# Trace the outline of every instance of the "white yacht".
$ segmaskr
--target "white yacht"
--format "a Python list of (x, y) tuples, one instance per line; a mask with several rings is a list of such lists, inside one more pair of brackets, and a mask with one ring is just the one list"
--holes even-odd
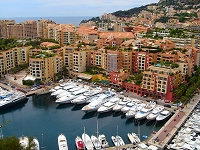
[(25, 149), (29, 146), (29, 140), (27, 136), (23, 136), (23, 134), (20, 138), (19, 136), (19, 142), (20, 146), (24, 147), (22, 148)]
[(115, 136), (111, 136), (111, 138), (115, 146), (120, 146), (120, 145), (119, 138), (118, 140)]
[(62, 88), (61, 86), (57, 86), (49, 90), (50, 92), (54, 92)]
[(128, 112), (131, 108), (132, 107), (135, 105), (135, 102), (132, 101), (128, 103), (120, 110), (124, 113)]
[(126, 145), (125, 144), (122, 138), (120, 137), (122, 136), (117, 135), (116, 138), (119, 142), (120, 146)]
[(76, 84), (74, 83), (71, 84), (64, 87), (63, 88), (63, 89), (68, 90), (73, 88), (76, 87)]
[(161, 121), (167, 119), (171, 114), (171, 112), (167, 110), (162, 111), (156, 118), (156, 121)]
[(51, 96), (56, 96), (64, 92), (66, 92), (66, 90), (62, 89), (60, 89), (56, 91), (51, 93)]
[(137, 135), (136, 133), (132, 133), (132, 137), (134, 138), (136, 143), (140, 143), (140, 139)]
[(71, 93), (69, 91), (65, 90), (64, 92), (57, 95), (56, 98), (60, 98), (66, 95), (69, 95)]
[(56, 100), (55, 102), (59, 104), (64, 104), (72, 102), (71, 101), (79, 96), (84, 93), (88, 91), (88, 89), (87, 88), (83, 88), (77, 91), (75, 91), (68, 95), (66, 95)]
[(91, 140), (91, 139), (88, 134), (84, 133), (82, 135), (82, 139), (84, 144), (87, 149), (88, 150), (93, 150), (94, 148), (93, 144)]
[(87, 101), (85, 102), (89, 104), (90, 103), (93, 101), (94, 101), (100, 97), (100, 96), (104, 94), (98, 94), (92, 97), (89, 97)]
[(152, 111), (148, 116), (147, 114), (147, 118), (146, 116), (147, 120), (155, 120), (156, 118), (160, 113), (160, 112), (164, 110), (164, 106), (158, 105), (152, 110)]
[(137, 103), (139, 104), (135, 104), (125, 115), (126, 115), (126, 118), (133, 118), (137, 112), (138, 112), (147, 105), (144, 103)]
[(135, 144), (136, 142), (135, 138), (133, 137), (131, 133), (129, 133), (127, 134), (128, 138), (132, 144)]
[(102, 88), (98, 88), (100, 87), (96, 88), (92, 90), (87, 90), (89, 91), (82, 94), (84, 95), (80, 95), (82, 96), (75, 98), (77, 99), (72, 100), (71, 102), (75, 104), (84, 104), (85, 103), (90, 99), (94, 97), (97, 97), (95, 96), (102, 92)]
[(125, 108), (125, 106), (129, 101), (130, 103), (130, 98), (126, 97), (122, 98), (124, 99), (121, 99), (117, 105), (113, 107), (113, 111), (120, 111), (124, 106)]
[(96, 150), (100, 150), (102, 146), (101, 145), (100, 141), (99, 140), (96, 136), (92, 135), (91, 138), (91, 140)]
[(84, 85), (79, 85), (75, 87), (68, 90), (70, 92), (74, 92), (79, 90), (85, 87), (82, 86)]
[(31, 143), (33, 146), (29, 149), (34, 150), (40, 150), (40, 147), (38, 139), (35, 137), (34, 137)]
[(95, 100), (90, 103), (82, 108), (83, 111), (88, 112), (95, 111), (99, 109), (97, 108), (101, 108), (99, 107), (110, 100), (108, 99), (112, 97), (116, 94), (112, 93), (114, 92), (108, 91), (104, 94), (103, 94)]
[(102, 146), (102, 148), (108, 148), (109, 146), (109, 145), (104, 134), (100, 134), (98, 137), (99, 140)]
[(152, 110), (156, 107), (156, 103), (155, 102), (151, 102), (148, 104), (138, 112), (135, 114), (135, 119), (139, 120), (142, 119), (146, 118), (147, 115), (151, 113)]
[(119, 102), (120, 98), (118, 97), (112, 97), (110, 100), (101, 106), (100, 107), (97, 111), (97, 112), (101, 113), (111, 111), (115, 105)]
[(58, 149), (61, 150), (68, 150), (68, 147), (67, 140), (65, 136), (66, 135), (60, 134), (58, 137)]

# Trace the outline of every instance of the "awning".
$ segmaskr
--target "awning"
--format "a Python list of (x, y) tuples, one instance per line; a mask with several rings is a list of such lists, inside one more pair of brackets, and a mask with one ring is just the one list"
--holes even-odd
[(76, 77), (83, 79), (90, 80), (92, 77), (92, 75), (90, 75), (81, 73)]
[(36, 78), (32, 76), (27, 76), (22, 80), (30, 80), (34, 81)]

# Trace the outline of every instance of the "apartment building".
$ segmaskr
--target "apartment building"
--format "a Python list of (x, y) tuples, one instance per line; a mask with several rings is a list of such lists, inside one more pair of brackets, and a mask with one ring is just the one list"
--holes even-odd
[(193, 38), (177, 38), (169, 37), (168, 39), (173, 42), (175, 43), (176, 48), (183, 48), (187, 45), (189, 45), (193, 47), (198, 47), (198, 40)]
[(66, 46), (62, 48), (63, 50), (63, 56), (64, 66), (66, 67), (69, 72), (73, 71), (73, 67), (74, 69), (73, 64), (73, 51), (75, 51), (75, 47), (66, 47)]
[(104, 55), (102, 54), (106, 51), (104, 49), (100, 49), (98, 50), (89, 50), (88, 53), (88, 58), (89, 56), (88, 61), (89, 59), (88, 63), (89, 62), (87, 66), (99, 66), (103, 68), (102, 64), (103, 66)]
[(130, 72), (125, 71), (121, 70), (118, 72), (113, 72), (115, 71), (110, 72), (109, 76), (110, 78), (110, 82), (111, 84), (115, 84), (121, 86), (123, 86), (123, 81), (126, 79), (130, 76)]
[(28, 20), (22, 23), (23, 27), (23, 38), (27, 39), (31, 38), (29, 39), (35, 39), (37, 36), (37, 22), (33, 20)]
[(61, 30), (60, 40), (60, 44), (62, 45), (66, 45), (75, 43), (75, 42), (77, 39), (76, 33), (76, 29), (75, 26), (71, 25), (68, 26)]
[(4, 58), (3, 54), (0, 53), (0, 77), (4, 77), (4, 76), (6, 73), (5, 65)]
[(73, 72), (76, 73), (81, 73), (86, 71), (86, 67), (87, 61), (86, 63), (87, 57), (87, 51), (85, 50), (75, 50), (73, 53)]
[(128, 71), (128, 72), (132, 73), (132, 51), (122, 51), (122, 67), (123, 69)]
[(108, 74), (109, 73), (112, 71), (115, 71), (116, 72), (120, 70), (121, 68), (122, 70), (122, 52), (118, 51), (114, 51), (108, 50), (107, 53), (107, 66), (106, 70)]
[(121, 39), (111, 38), (113, 37), (109, 37), (106, 39), (99, 39), (95, 42), (98, 48), (106, 47), (110, 46), (113, 47), (120, 46), (122, 42), (122, 40)]
[(22, 64), (28, 64), (29, 62), (29, 51), (30, 47), (17, 47), (19, 48), (15, 48), (13, 49), (14, 59), (15, 66), (18, 66)]
[(51, 20), (38, 20), (37, 25), (37, 37), (41, 38), (45, 38), (45, 29), (47, 28), (48, 24), (57, 24)]
[(53, 54), (51, 55), (50, 55), (46, 53), (42, 54), (38, 54), (35, 56), (30, 57), (29, 62), (30, 74), (34, 77), (38, 79), (40, 79), (45, 82), (50, 80), (55, 78), (54, 77), (55, 73), (57, 73), (62, 70), (63, 65), (63, 61), (62, 57), (54, 56)]
[(178, 55), (177, 54), (173, 54), (169, 52), (170, 53), (163, 53), (159, 52), (161, 53), (157, 53), (157, 61), (164, 61), (173, 63), (177, 62), (178, 59)]
[(179, 72), (180, 70), (176, 68), (173, 69), (169, 67), (169, 68), (158, 67), (154, 66), (150, 66), (147, 71), (146, 69), (143, 73), (142, 85), (141, 88), (146, 90), (146, 93), (143, 94), (147, 95), (151, 95), (151, 96), (155, 94), (156, 97), (159, 98), (163, 98), (166, 100), (173, 100), (173, 95), (172, 90), (175, 88), (177, 88), (177, 86), (185, 82), (185, 75)]
[(13, 50), (5, 50), (7, 51), (2, 51), (0, 52), (3, 57), (4, 63), (5, 72), (8, 73), (10, 72), (11, 68), (14, 68), (15, 67), (14, 58), (14, 54)]

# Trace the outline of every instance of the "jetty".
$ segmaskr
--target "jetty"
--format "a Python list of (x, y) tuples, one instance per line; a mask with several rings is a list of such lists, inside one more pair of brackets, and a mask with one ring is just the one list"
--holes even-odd
[(198, 102), (199, 102), (200, 96), (196, 94), (190, 102), (182, 109), (178, 109), (175, 113), (165, 124), (159, 131), (155, 134), (152, 133), (149, 138), (144, 142), (149, 145), (153, 145), (159, 148), (159, 149), (163, 149), (167, 147), (169, 143), (173, 138), (178, 131), (188, 118), (188, 117), (194, 109)]

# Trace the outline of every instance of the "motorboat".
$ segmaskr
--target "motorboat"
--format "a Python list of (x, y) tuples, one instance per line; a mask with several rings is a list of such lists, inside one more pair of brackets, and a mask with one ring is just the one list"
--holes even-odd
[(140, 139), (137, 135), (136, 133), (132, 133), (132, 137), (133, 137), (136, 143), (140, 143)]
[(9, 107), (17, 104), (20, 103), (27, 101), (28, 99), (25, 94), (19, 91), (14, 91), (16, 92), (13, 92), (12, 96), (5, 98), (1, 100), (0, 101), (0, 109), (8, 108)]
[(83, 111), (88, 112), (97, 111), (100, 107), (100, 106), (109, 101), (109, 98), (113, 97), (115, 94), (109, 91), (108, 91), (104, 94), (103, 94), (95, 100), (90, 103), (82, 108)]
[(70, 92), (78, 91), (79, 90), (84, 88), (83, 85), (79, 85), (75, 87), (68, 90)]
[(133, 134), (129, 133), (127, 134), (128, 138), (132, 144), (135, 144), (136, 143), (135, 138), (131, 135)]
[(57, 86), (53, 88), (48, 91), (53, 92), (54, 92), (60, 89), (62, 89), (62, 87), (61, 86)]
[(156, 117), (156, 121), (162, 121), (168, 118), (171, 114), (171, 112), (167, 110), (163, 110), (165, 111), (161, 111), (161, 113)]
[(124, 113), (128, 112), (131, 108), (132, 107), (135, 105), (135, 102), (132, 102), (132, 101), (128, 103), (124, 106), (126, 107), (124, 107), (120, 110)]
[(88, 90), (87, 92), (83, 93), (84, 94), (71, 101), (71, 103), (78, 104), (83, 104), (87, 102), (89, 100), (91, 100), (91, 98), (96, 97), (98, 94), (102, 92), (102, 88), (98, 88), (100, 87), (96, 88), (92, 90)]
[(55, 102), (59, 104), (64, 104), (72, 102), (71, 101), (79, 96), (84, 93), (88, 91), (88, 89), (87, 88), (83, 88), (77, 91), (75, 91), (68, 95), (66, 95), (56, 100)]
[(56, 91), (51, 93), (51, 96), (56, 96), (64, 92), (66, 92), (66, 90), (62, 89), (60, 89)]
[(115, 136), (111, 136), (111, 140), (112, 140), (115, 146), (120, 146), (119, 138), (118, 140)]
[(126, 145), (125, 144), (122, 138), (120, 137), (122, 136), (117, 135), (116, 138), (118, 142), (119, 140), (120, 146)]
[(87, 102), (88, 104), (92, 102), (93, 101), (97, 100), (101, 95), (104, 95), (102, 94), (98, 94), (92, 97), (88, 97), (88, 100), (86, 100), (86, 104)]
[(35, 137), (34, 137), (30, 145), (31, 145), (31, 148), (29, 149), (34, 150), (40, 150), (40, 147), (38, 139)]
[(23, 146), (23, 149), (26, 149), (29, 145), (29, 140), (27, 136), (23, 136), (23, 134), (20, 138), (19, 136), (19, 143), (22, 148)]
[(82, 139), (80, 138), (82, 137), (77, 136), (75, 140), (75, 145), (76, 143), (77, 150), (84, 150), (84, 144)]
[(69, 90), (76, 87), (76, 84), (74, 83), (71, 84), (63, 87), (64, 88), (62, 89)]
[(84, 133), (82, 135), (82, 139), (84, 144), (87, 149), (88, 150), (93, 150), (94, 148), (92, 141), (88, 134)]
[(102, 146), (102, 148), (108, 148), (109, 146), (109, 145), (104, 134), (100, 134), (98, 137), (99, 140)]
[(99, 140), (96, 136), (92, 135), (91, 138), (93, 144), (96, 150), (100, 150), (101, 148), (101, 144)]
[(155, 120), (156, 118), (160, 113), (160, 112), (164, 110), (164, 106), (159, 105), (155, 107), (150, 114), (148, 114), (146, 118), (149, 120)]
[(58, 137), (58, 149), (61, 150), (68, 150), (68, 147), (67, 140), (65, 136), (66, 135), (60, 134)]
[(129, 101), (130, 103), (130, 99), (127, 97), (123, 97), (125, 98), (121, 99), (117, 105), (113, 107), (113, 111), (117, 111), (115, 112), (120, 111), (124, 106), (125, 108), (125, 106)]
[(147, 115), (151, 113), (152, 110), (156, 107), (156, 103), (155, 102), (151, 102), (148, 104), (138, 112), (135, 114), (135, 119), (140, 120), (146, 118)]
[(70, 92), (65, 90), (65, 91), (61, 93), (56, 96), (57, 99), (63, 97), (63, 96), (71, 94)]
[(97, 111), (97, 112), (101, 113), (111, 111), (115, 105), (119, 102), (120, 98), (118, 97), (112, 97), (109, 101), (105, 103), (101, 106), (100, 107)]
[(126, 118), (131, 118), (135, 117), (135, 114), (140, 111), (140, 110), (146, 106), (146, 104), (144, 103), (140, 103), (135, 105), (125, 114), (126, 116)]

